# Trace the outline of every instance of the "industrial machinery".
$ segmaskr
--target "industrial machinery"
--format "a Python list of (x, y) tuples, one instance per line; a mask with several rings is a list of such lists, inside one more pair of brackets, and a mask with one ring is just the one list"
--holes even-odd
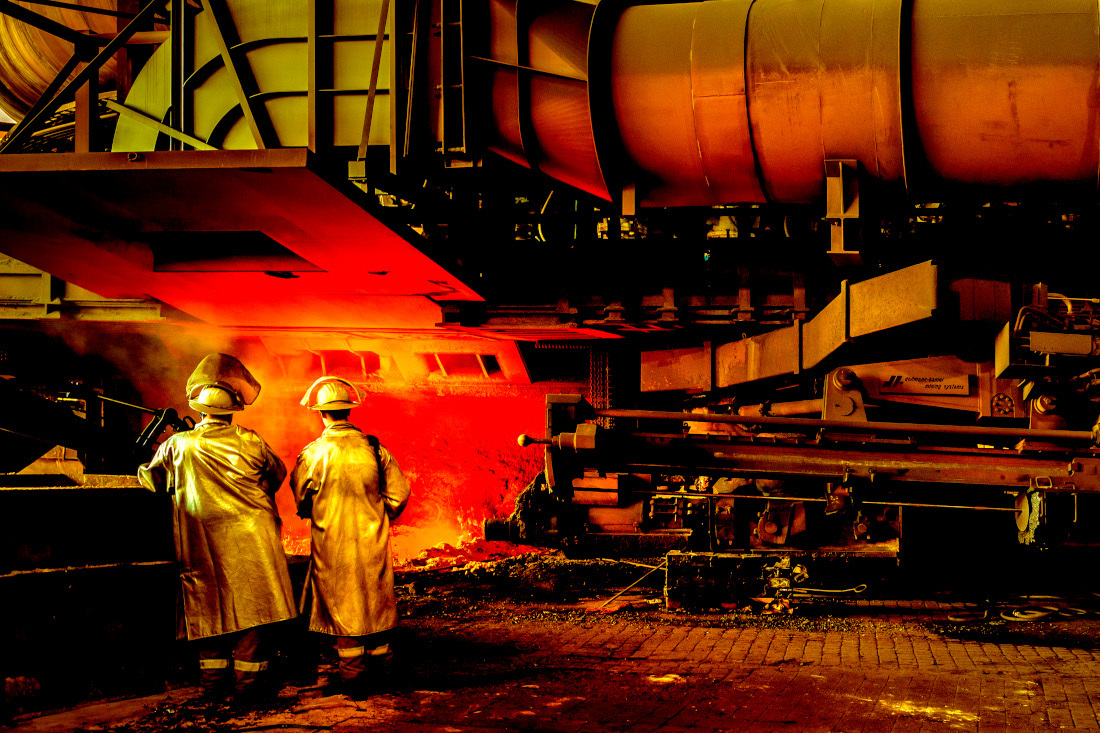
[(608, 536), (639, 547), (720, 550), (804, 547), (897, 553), (905, 516), (934, 508), (995, 517), (1024, 544), (1090, 541), (1090, 503), (1100, 489), (1096, 440), (1100, 300), (1089, 266), (1098, 232), (1100, 9), (1078, 0), (1002, 4), (981, 0), (715, 0), (650, 4), (601, 0), (331, 0), (100, 0), (70, 4), (0, 3), (0, 107), (18, 121), (0, 142), (0, 249), (19, 263), (94, 295), (7, 297), (12, 318), (197, 324), (259, 339), (277, 356), (353, 357), (362, 377), (431, 383), (459, 373), (481, 383), (528, 383), (587, 374), (586, 396), (551, 396), (546, 407), (546, 480), (524, 496), (511, 523), (494, 523), (489, 531), (530, 540), (580, 543)]

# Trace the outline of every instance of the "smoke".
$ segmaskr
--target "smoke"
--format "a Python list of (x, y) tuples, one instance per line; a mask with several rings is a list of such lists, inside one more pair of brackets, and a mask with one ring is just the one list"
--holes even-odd
[[(556, 383), (524, 385), (473, 383), (411, 385), (398, 382), (357, 382), (365, 400), (351, 413), (351, 421), (366, 432), (377, 436), (397, 461), (412, 488), (410, 503), (392, 529), (394, 552), (400, 562), (415, 556), (422, 550), (443, 543), (453, 544), (482, 536), (482, 522), (486, 517), (510, 515), (517, 495), (542, 468), (542, 452), (538, 447), (520, 448), (515, 439), (520, 433), (543, 434), (546, 393), (577, 390), (581, 385)], [(231, 353), (242, 361), (263, 386), (256, 403), (234, 417), (235, 423), (257, 431), (291, 470), (301, 449), (322, 432), (320, 416), (298, 404), (305, 390), (321, 373), (310, 359), (273, 354), (256, 338), (229, 338), (209, 329), (165, 327), (140, 331), (82, 324), (72, 328), (58, 327), (56, 332), (77, 355), (107, 364), (130, 383), (144, 405), (155, 408), (172, 407), (197, 419), (198, 415), (187, 406), (183, 386), (194, 367), (207, 353)], [(308, 521), (298, 518), (288, 483), (275, 495), (283, 525), (284, 543), (290, 553), (307, 554), (309, 547)]]
[[(422, 550), (444, 542), (453, 544), (482, 535), (481, 522), (487, 517), (511, 514), (516, 496), (541, 468), (542, 451), (520, 448), (515, 439), (520, 432), (539, 432), (544, 421), (544, 401), (548, 388), (503, 385), (490, 391), (479, 387), (473, 395), (462, 389), (378, 383), (360, 385), (365, 401), (351, 412), (351, 421), (366, 432), (377, 436), (398, 462), (413, 491), (408, 506), (392, 529), (394, 550), (400, 561), (414, 556)], [(319, 435), (323, 427), (317, 414), (297, 404), (311, 381), (277, 381), (273, 390), (266, 390), (253, 408), (242, 413), (238, 423), (256, 429), (291, 468), (300, 450)], [(288, 488), (277, 496), (289, 551), (305, 553), (308, 547), (308, 523), (295, 516)]]

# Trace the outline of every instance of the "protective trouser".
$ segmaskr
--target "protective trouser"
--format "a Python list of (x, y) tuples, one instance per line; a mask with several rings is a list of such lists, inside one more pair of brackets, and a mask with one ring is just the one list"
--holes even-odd
[(336, 648), (339, 659), (338, 669), (341, 682), (347, 685), (357, 685), (382, 682), (392, 655), (389, 643), (385, 641), (380, 633), (357, 637), (341, 636), (336, 637)]
[(266, 676), (270, 631), (265, 625), (227, 634), (200, 639), (195, 642), (199, 652), (200, 683), (205, 693), (212, 695), (226, 695), (233, 691), (238, 695), (258, 692)]

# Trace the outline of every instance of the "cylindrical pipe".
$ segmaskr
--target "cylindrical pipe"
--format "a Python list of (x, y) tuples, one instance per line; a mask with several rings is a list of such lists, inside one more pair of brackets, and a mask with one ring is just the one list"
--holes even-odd
[(630, 419), (659, 419), (689, 422), (703, 422), (766, 425), (807, 431), (834, 428), (850, 431), (873, 432), (892, 432), (991, 437), (1000, 437), (1016, 439), (1091, 441), (1094, 435), (1089, 431), (1060, 430), (950, 425), (938, 425), (919, 423), (866, 422), (835, 420), (774, 417), (762, 417), (682, 412), (615, 409), (597, 409), (592, 413), (598, 417), (606, 417)]
[[(606, 79), (613, 107), (614, 149), (597, 149), (607, 182), (635, 184), (639, 203), (653, 207), (775, 202), (808, 203), (824, 197), (826, 159), (855, 159), (869, 176), (888, 183), (910, 184), (914, 170), (936, 182), (1006, 187), (1055, 181), (1096, 189), (1100, 164), (1100, 96), (1094, 80), (1100, 75), (1100, 39), (1097, 3), (1084, 0), (998, 3), (982, 0), (713, 0), (626, 7), (604, 36), (593, 33), (588, 46), (589, 62), (611, 49), (606, 67), (589, 66), (588, 82)], [(554, 159), (554, 166), (536, 163), (548, 173), (577, 186), (574, 169), (588, 171), (579, 178), (593, 178), (590, 147), (563, 144), (574, 134), (552, 135), (544, 109), (558, 109), (569, 130), (582, 130), (569, 91), (558, 92), (545, 85), (531, 108), (548, 123), (539, 126), (540, 158)], [(559, 38), (574, 52), (585, 13), (572, 33), (559, 23), (543, 43)], [(605, 121), (593, 117), (597, 131)]]
[(901, 0), (782, 0), (753, 3), (749, 18), (746, 47), (749, 108), (754, 144), (769, 200), (784, 202), (807, 202), (822, 198), (825, 182), (825, 159), (855, 159), (872, 175), (886, 181), (900, 181), (903, 174), (901, 98), (899, 52)]
[(752, 0), (729, 0), (714, 2), (632, 7), (623, 12), (614, 34), (610, 75), (615, 118), (626, 155), (637, 169), (635, 176), (649, 205), (672, 206), (763, 200), (752, 143), (745, 86), (745, 27)]
[[(73, 44), (0, 12), (0, 108), (19, 121), (40, 97), (73, 54)], [(64, 8), (36, 5), (31, 9), (36, 13), (76, 31), (99, 35), (115, 31), (118, 20), (109, 15)], [(75, 4), (112, 11), (116, 10), (116, 0), (71, 0)], [(115, 75), (115, 63), (113, 59), (108, 61), (100, 71), (100, 83), (107, 84)]]
[(1044, 0), (1040, 2), (960, 2), (956, 0), (916, 0), (912, 20), (913, 101), (916, 126), (927, 164), (935, 175), (952, 182), (1006, 186), (1035, 182), (1067, 182), (1096, 184), (1098, 166), (1098, 108), (1100, 104), (1100, 37), (1097, 26), (1098, 6), (1094, 0)]
[[(731, 203), (805, 203), (824, 198), (826, 160), (855, 159), (869, 176), (888, 183), (911, 184), (918, 173), (934, 183), (1005, 187), (1060, 183), (1095, 193), (1100, 169), (1100, 33), (1096, 0), (721, 0), (629, 6), (586, 0), (485, 0), (484, 28), (470, 28), (471, 47), (479, 47), (469, 82), (484, 85), (489, 102), (483, 127), (490, 149), (603, 199), (616, 200), (623, 186), (633, 187), (641, 206), (707, 206)], [(0, 107), (17, 118), (36, 100), (72, 52), (71, 44), (0, 13)], [(116, 17), (38, 5), (35, 10), (78, 31), (102, 35), (115, 30)], [(229, 0), (237, 22), (270, 10), (258, 0)], [(114, 0), (79, 0), (87, 6), (114, 9)], [(100, 79), (107, 82), (114, 72), (105, 66)]]
[(738, 415), (751, 417), (764, 415), (776, 417), (799, 415), (823, 414), (823, 399), (807, 399), (802, 400), (778, 403), (750, 405), (746, 405), (738, 408)]

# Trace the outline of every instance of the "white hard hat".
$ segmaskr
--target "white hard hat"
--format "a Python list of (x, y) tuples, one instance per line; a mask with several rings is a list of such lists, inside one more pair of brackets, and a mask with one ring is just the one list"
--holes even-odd
[(245, 409), (239, 398), (232, 390), (216, 385), (197, 386), (189, 397), (189, 407), (201, 413), (211, 415), (221, 415), (235, 412)]
[(338, 377), (321, 377), (310, 386), (307, 390), (300, 403), (312, 410), (336, 411), (350, 409), (360, 404), (361, 399), (356, 387), (348, 381)]

